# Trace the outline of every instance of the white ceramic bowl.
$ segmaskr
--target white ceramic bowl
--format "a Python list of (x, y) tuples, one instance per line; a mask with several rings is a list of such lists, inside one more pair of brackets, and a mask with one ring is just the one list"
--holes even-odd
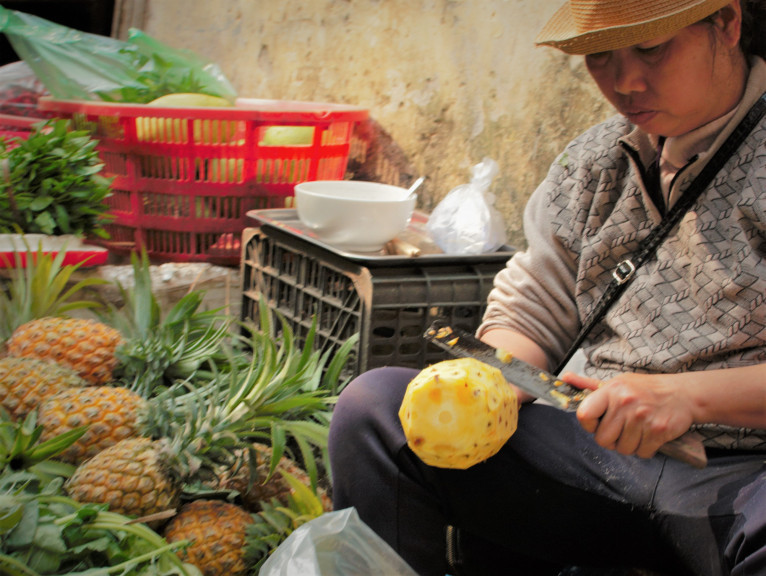
[(378, 252), (408, 225), (417, 199), (404, 188), (380, 183), (344, 180), (340, 181), (315, 181), (299, 183), (295, 187), (295, 199), (298, 217), (305, 226), (316, 234), (319, 239), (334, 247), (357, 252)]

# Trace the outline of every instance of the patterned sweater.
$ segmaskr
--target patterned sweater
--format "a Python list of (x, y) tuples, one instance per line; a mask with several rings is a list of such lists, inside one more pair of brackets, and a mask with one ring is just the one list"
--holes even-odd
[[(641, 267), (632, 282), (582, 346), (587, 358), (585, 373), (604, 380), (620, 371), (669, 372), (723, 368), (766, 362), (766, 122), (764, 118), (659, 248), (656, 256)], [(568, 145), (528, 203), (523, 220), (529, 248), (516, 254), (497, 276), (478, 335), (497, 327), (508, 327), (527, 336), (543, 347), (552, 368), (561, 358), (611, 278), (615, 265), (635, 252), (637, 245), (662, 218), (646, 190), (640, 173), (655, 152), (651, 139), (620, 115), (590, 129)], [(707, 151), (694, 158), (675, 175), (668, 195), (673, 203), (766, 88), (766, 61), (754, 59), (744, 98)]]

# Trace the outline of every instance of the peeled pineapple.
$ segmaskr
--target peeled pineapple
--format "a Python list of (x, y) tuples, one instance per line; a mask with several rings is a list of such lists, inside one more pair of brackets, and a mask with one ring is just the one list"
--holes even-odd
[(518, 401), (515, 391), (505, 380), (499, 370), (472, 358), (461, 358), (439, 362), (421, 371), (409, 384), (401, 405), (399, 416), (409, 446), (419, 458), (429, 465), (444, 468), (466, 469), (495, 455), (516, 430), (518, 418)]

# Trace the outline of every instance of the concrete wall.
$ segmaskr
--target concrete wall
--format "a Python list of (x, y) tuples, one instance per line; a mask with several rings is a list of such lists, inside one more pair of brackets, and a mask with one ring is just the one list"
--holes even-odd
[(498, 162), (502, 171), (492, 188), (507, 224), (511, 244), (522, 246), (521, 215), (525, 202), (559, 150), (583, 128), (611, 114), (588, 77), (580, 57), (569, 58), (551, 49), (534, 47), (534, 36), (562, 0), (221, 0), (217, 2), (191, 0), (121, 0), (114, 28), (122, 38), (130, 24), (176, 47), (189, 48), (219, 64), (241, 96), (284, 99), (330, 101), (364, 106), (405, 161), (397, 164), (393, 175), (378, 172), (384, 182), (401, 177), (401, 183), (422, 173), (429, 178), (422, 191), (420, 207), (428, 211), (453, 187), (469, 180), (471, 167), (487, 155)]

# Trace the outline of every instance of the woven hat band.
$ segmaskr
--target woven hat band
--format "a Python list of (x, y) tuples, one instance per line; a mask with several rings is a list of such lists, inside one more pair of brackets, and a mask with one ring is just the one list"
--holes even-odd
[(578, 32), (584, 33), (605, 28), (619, 26), (627, 26), (640, 22), (644, 22), (673, 13), (690, 5), (699, 4), (699, 0), (687, 0), (682, 2), (671, 0), (650, 1), (642, 0), (604, 0), (597, 2), (582, 0), (570, 0), (569, 7)]
[(709, 16), (732, 0), (570, 0), (553, 15), (538, 36), (536, 44), (549, 45), (571, 54), (586, 54), (623, 48), (676, 32)]

